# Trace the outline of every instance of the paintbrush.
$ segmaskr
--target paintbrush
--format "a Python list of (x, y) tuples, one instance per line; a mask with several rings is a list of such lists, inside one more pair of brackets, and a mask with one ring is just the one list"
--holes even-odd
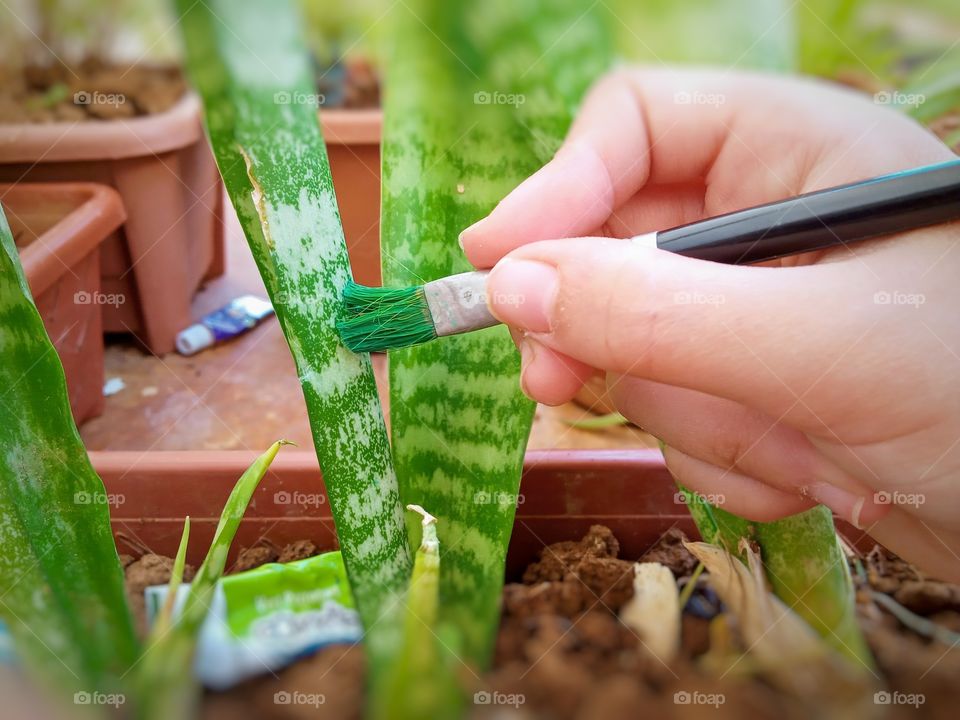
[[(822, 190), (636, 237), (632, 241), (689, 257), (728, 264), (751, 264), (929, 226), (960, 218), (960, 159)], [(489, 270), (458, 274), (407, 288), (364, 287), (350, 282), (344, 290), (344, 314), (337, 326), (345, 346), (356, 352), (384, 351), (420, 344), (436, 338), (474, 331), (499, 324), (487, 307), (485, 283)]]

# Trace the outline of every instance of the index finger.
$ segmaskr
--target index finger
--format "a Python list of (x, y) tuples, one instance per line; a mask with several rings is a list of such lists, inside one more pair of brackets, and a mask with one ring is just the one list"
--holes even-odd
[(563, 145), (555, 158), (511, 192), (488, 217), (461, 233), (461, 244), (469, 260), (477, 267), (489, 267), (519, 245), (540, 240), (593, 235), (619, 205), (650, 183), (671, 183), (703, 178), (722, 146), (731, 107), (718, 106), (715, 112), (706, 112), (692, 103), (682, 104), (682, 98), (718, 93), (719, 77), (696, 72), (651, 70), (639, 72), (618, 71), (600, 80), (589, 93)]

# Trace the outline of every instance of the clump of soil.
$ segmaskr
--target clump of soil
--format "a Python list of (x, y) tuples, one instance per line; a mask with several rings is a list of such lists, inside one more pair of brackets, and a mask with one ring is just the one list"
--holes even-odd
[(508, 613), (523, 615), (551, 612), (569, 618), (580, 612), (603, 606), (614, 613), (633, 596), (633, 563), (618, 559), (619, 543), (608, 528), (598, 525), (592, 527), (586, 536), (579, 541), (567, 541), (553, 544), (544, 549), (540, 560), (530, 565), (523, 576), (523, 584), (506, 585), (504, 592), (504, 606)]
[(184, 94), (186, 85), (180, 69), (174, 66), (121, 66), (91, 59), (70, 67), (60, 64), (26, 66), (18, 76), (5, 78), (0, 87), (0, 123), (36, 123), (90, 121), (129, 118), (163, 112), (171, 108)]

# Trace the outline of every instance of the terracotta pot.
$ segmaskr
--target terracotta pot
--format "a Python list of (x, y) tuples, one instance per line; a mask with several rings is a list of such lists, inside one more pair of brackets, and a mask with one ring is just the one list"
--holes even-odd
[(103, 293), (124, 295), (129, 301), (118, 307), (104, 307), (104, 329), (108, 332), (133, 332), (156, 354), (173, 351), (175, 334), (192, 322), (191, 298), (203, 280), (223, 274), (224, 264), (222, 182), (202, 130), (199, 99), (189, 94), (167, 112), (132, 119), (65, 123), (0, 125), (0, 181), (94, 181), (115, 187), (122, 199), (128, 217), (121, 233), (103, 246), (101, 265)]
[[(529, 451), (526, 456), (519, 504), (507, 562), (507, 577), (516, 577), (547, 543), (580, 538), (592, 524), (601, 523), (611, 528), (622, 543), (621, 557), (637, 558), (667, 530), (675, 525), (694, 537), (698, 535), (685, 505), (677, 500), (676, 488), (658, 450), (622, 450)], [(185, 515), (191, 516), (190, 562), (199, 563), (211, 540), (223, 506), (234, 484), (256, 455), (245, 451), (196, 452), (130, 452), (90, 452), (92, 463), (104, 481), (111, 504), (112, 522), (120, 553), (148, 550), (173, 557), (176, 552)], [(264, 538), (277, 545), (309, 538), (322, 550), (337, 547), (334, 526), (315, 455), (308, 451), (283, 449), (254, 495), (233, 546), (231, 560), (239, 550)], [(854, 540), (864, 535), (841, 523), (847, 537)]]
[(380, 145), (382, 121), (382, 113), (379, 109), (367, 110), (326, 110), (321, 113), (321, 128), (325, 139), (341, 217), (355, 280), (363, 285), (381, 285), (379, 234), (380, 196)]
[(111, 298), (100, 291), (100, 246), (114, 238), (125, 216), (119, 195), (108, 187), (91, 183), (22, 183), (15, 185), (0, 185), (0, 199), (18, 247), (25, 274), (48, 334), (53, 342), (64, 368), (72, 411), (77, 424), (103, 411), (104, 354), (101, 312), (107, 301), (121, 302), (122, 298)]

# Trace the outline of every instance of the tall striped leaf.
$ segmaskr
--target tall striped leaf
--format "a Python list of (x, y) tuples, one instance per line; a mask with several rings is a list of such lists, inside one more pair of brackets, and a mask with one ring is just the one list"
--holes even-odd
[[(553, 155), (587, 86), (607, 66), (610, 43), (596, 12), (570, 0), (495, 0), (484, 3), (412, 0), (393, 6), (386, 72), (381, 239), (384, 285), (407, 286), (470, 269), (456, 241), (460, 231), (489, 212), (502, 197)], [(394, 455), (404, 504), (420, 504), (437, 514), (443, 560), (440, 584), (440, 619), (461, 630), (465, 661), (482, 667), (489, 660), (498, 613), (505, 554), (512, 528), (522, 460), (534, 406), (519, 392), (519, 358), (505, 327), (435, 341), (390, 355), (391, 421)], [(412, 541), (419, 542), (419, 522), (410, 523)]]
[(74, 693), (119, 692), (120, 679), (136, 660), (138, 646), (125, 599), (122, 573), (110, 528), (107, 498), (102, 482), (91, 467), (70, 411), (63, 369), (32, 300), (7, 221), (0, 210), (0, 451), (0, 617), (12, 633), (18, 657), (32, 669), (39, 681), (71, 700)]
[(309, 61), (301, 45), (297, 16), (289, 0), (266, 3), (258, 0), (179, 1), (191, 78), (203, 97), (207, 128), (222, 176), (268, 290), (297, 367), (345, 563), (359, 611), (366, 628), (366, 645), (375, 679), (400, 637), (395, 623), (380, 620), (401, 598), (412, 567), (388, 441), (369, 357), (352, 354), (341, 343), (335, 327), (343, 287), (351, 275), (325, 149), (318, 127), (316, 98)]

